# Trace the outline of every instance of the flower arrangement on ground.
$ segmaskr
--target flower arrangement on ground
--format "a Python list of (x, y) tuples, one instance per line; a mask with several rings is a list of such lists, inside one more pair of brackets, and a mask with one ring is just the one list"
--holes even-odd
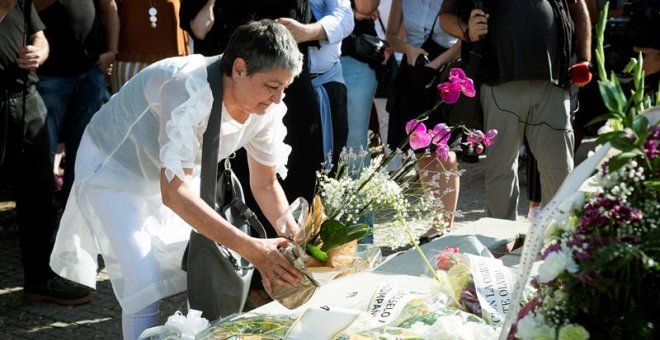
[(649, 104), (643, 93), (644, 76), (641, 69), (642, 59), (631, 61), (626, 71), (633, 71), (636, 91), (627, 99), (614, 73), (609, 79), (605, 74), (602, 43), (606, 13), (606, 9), (597, 27), (599, 32), (597, 55), (601, 80), (599, 84), (604, 101), (610, 113), (603, 118), (608, 119), (612, 130), (597, 138), (600, 143), (608, 143), (619, 152), (600, 167), (597, 175), (598, 191), (591, 193), (576, 193), (559, 207), (560, 215), (550, 222), (545, 233), (545, 244), (541, 255), (544, 260), (539, 269), (539, 275), (533, 283), (538, 289), (536, 296), (519, 312), (517, 323), (508, 335), (522, 339), (657, 339), (659, 335), (660, 315), (658, 305), (660, 298), (660, 180), (660, 127), (657, 122), (650, 124), (648, 119), (642, 114)]
[[(417, 234), (408, 225), (417, 221), (432, 221), (439, 225), (443, 223), (444, 210), (440, 199), (417, 187), (413, 174), (417, 164), (417, 157), (414, 151), (422, 151), (429, 155), (433, 147), (437, 156), (446, 160), (450, 149), (458, 147), (461, 141), (457, 140), (454, 145), (448, 145), (452, 130), (461, 129), (468, 137), (466, 142), (480, 152), (491, 143), (496, 134), (494, 130), (487, 133), (468, 129), (462, 126), (450, 127), (445, 124), (439, 124), (429, 130), (423, 123), (442, 103), (454, 104), (461, 94), (471, 97), (475, 96), (473, 81), (459, 68), (450, 70), (449, 81), (438, 85), (439, 99), (432, 109), (421, 114), (406, 125), (407, 139), (386, 156), (381, 155), (374, 158), (370, 165), (361, 164), (367, 154), (366, 150), (357, 153), (344, 151), (336, 164), (326, 164), (325, 169), (317, 174), (317, 192), (311, 204), (301, 203), (305, 210), (296, 218), (301, 230), (293, 239), (294, 243), (285, 253), (298, 269), (305, 270), (311, 265), (335, 267), (336, 254), (346, 255), (345, 249), (355, 244), (371, 232), (369, 225), (360, 222), (370, 213), (384, 214), (393, 223), (387, 223), (389, 229), (397, 229), (389, 235), (399, 235), (390, 239), (386, 245), (395, 248), (410, 244), (418, 251), (433, 276), (439, 281), (434, 269), (419, 247)], [(392, 174), (387, 166), (396, 158), (402, 159), (402, 166)], [(286, 294), (296, 294), (294, 290), (287, 290)], [(276, 291), (273, 297), (281, 302)], [(305, 302), (300, 299), (294, 306)]]

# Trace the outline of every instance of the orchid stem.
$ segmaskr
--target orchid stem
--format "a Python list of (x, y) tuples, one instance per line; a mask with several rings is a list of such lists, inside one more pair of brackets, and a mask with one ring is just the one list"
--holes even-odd
[(398, 211), (397, 216), (399, 221), (403, 226), (403, 228), (411, 243), (413, 247), (417, 252), (421, 258), (424, 263), (431, 273), (433, 277), (438, 283), (442, 283), (441, 279), (431, 264), (421, 248), (420, 248), (416, 238), (410, 228), (401, 215)]

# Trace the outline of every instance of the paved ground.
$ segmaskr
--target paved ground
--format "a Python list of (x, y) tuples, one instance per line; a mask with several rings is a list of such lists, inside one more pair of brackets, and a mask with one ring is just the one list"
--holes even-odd
[[(76, 307), (64, 307), (46, 303), (29, 304), (22, 301), (22, 268), (20, 262), (17, 233), (12, 202), (0, 202), (0, 339), (121, 339), (121, 310), (115, 299), (110, 283), (104, 270), (99, 273), (97, 287), (92, 303)], [(464, 215), (456, 219), (456, 226), (485, 217), (484, 181), (485, 163), (483, 159), (477, 163), (461, 163), (461, 168), (466, 170), (461, 179), (461, 189), (459, 201), (459, 208)], [(161, 323), (177, 310), (185, 310), (185, 294), (179, 294), (165, 300), (161, 305)], [(528, 203), (525, 196), (524, 176), (521, 180), (521, 201), (518, 209), (521, 216), (526, 216)], [(591, 144), (587, 143), (585, 148), (579, 154), (579, 159), (583, 159), (587, 149)]]

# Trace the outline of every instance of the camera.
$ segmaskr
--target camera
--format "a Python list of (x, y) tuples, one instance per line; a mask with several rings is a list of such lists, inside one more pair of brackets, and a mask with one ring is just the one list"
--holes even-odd
[(623, 7), (623, 15), (618, 17), (614, 17), (607, 20), (604, 36), (605, 68), (609, 71), (613, 71), (619, 75), (624, 75), (623, 70), (630, 60), (637, 56), (633, 49), (634, 46), (643, 47), (657, 45), (653, 40), (657, 40), (657, 32), (653, 32), (660, 19), (658, 12), (658, 1), (654, 0), (640, 0), (626, 3)]

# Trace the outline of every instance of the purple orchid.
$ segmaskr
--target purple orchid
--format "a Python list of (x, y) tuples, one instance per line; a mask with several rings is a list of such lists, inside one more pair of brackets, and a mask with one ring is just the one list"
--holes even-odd
[(448, 104), (453, 104), (459, 99), (461, 91), (463, 90), (463, 87), (459, 84), (452, 82), (446, 82), (438, 85), (438, 90), (441, 97), (444, 102)]
[(433, 137), (432, 144), (437, 145), (443, 144), (447, 145), (451, 134), (451, 129), (444, 123), (438, 123), (433, 129), (428, 132)]
[(497, 135), (497, 130), (491, 129), (485, 134), (479, 130), (475, 130), (470, 133), (467, 137), (467, 143), (473, 147), (478, 154), (481, 154), (485, 148), (485, 146), (489, 146), (493, 144), (493, 140)]
[(417, 150), (429, 146), (431, 142), (431, 137), (428, 133), (425, 124), (414, 119), (406, 123), (406, 132), (409, 136), (409, 142), (410, 146), (413, 150)]

